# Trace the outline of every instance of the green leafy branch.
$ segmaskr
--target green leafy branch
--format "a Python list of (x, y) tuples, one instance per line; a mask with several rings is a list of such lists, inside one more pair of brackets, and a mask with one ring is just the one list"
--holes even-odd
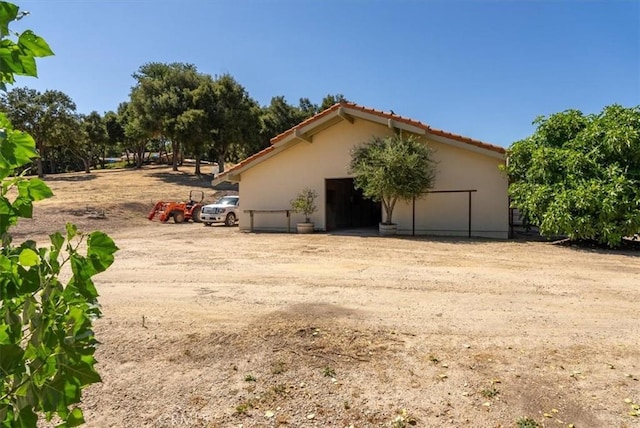
[[(31, 239), (13, 247), (10, 229), (21, 218), (32, 218), (33, 202), (53, 196), (52, 192), (42, 180), (25, 178), (25, 172), (17, 176), (13, 173), (38, 156), (33, 138), (26, 133), (14, 130), (6, 115), (0, 113), (0, 235), (2, 242), (0, 253), (0, 426), (36, 427), (41, 414), (50, 422), (55, 417), (61, 427), (77, 426), (85, 421), (80, 407), (82, 388), (101, 380), (95, 369), (94, 354), (97, 344), (92, 324), (101, 314), (93, 277), (107, 269), (113, 262), (117, 248), (112, 239), (102, 232), (81, 233), (74, 224), (66, 224), (65, 236), (59, 232), (50, 235), (50, 245), (41, 249)], [(46, 42), (29, 30), (19, 34), (17, 42), (8, 39), (10, 23), (24, 16), (15, 5), (0, 1), (0, 88), (5, 89), (5, 83), (14, 83), (14, 75), (36, 76), (35, 58), (53, 54)], [(65, 265), (70, 268), (71, 276), (65, 283), (59, 278)]]
[[(20, 34), (10, 31), (9, 24), (20, 19), (29, 13), (19, 13), (19, 7), (13, 4), (6, 2), (0, 2), (0, 89), (6, 90), (6, 83), (13, 84), (15, 81), (15, 75), (19, 75), (37, 77), (37, 69), (35, 58), (54, 55), (52, 51), (44, 39), (36, 35), (30, 30), (26, 30)], [(15, 34), (17, 41), (14, 41), (7, 37)]]

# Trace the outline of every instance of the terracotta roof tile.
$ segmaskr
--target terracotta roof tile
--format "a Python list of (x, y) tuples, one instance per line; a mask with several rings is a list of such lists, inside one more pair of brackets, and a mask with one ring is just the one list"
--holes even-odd
[(507, 149), (467, 137), (460, 135), (429, 127), (429, 133), (441, 136), (472, 145), (481, 148), (493, 151), (498, 153), (505, 154)]

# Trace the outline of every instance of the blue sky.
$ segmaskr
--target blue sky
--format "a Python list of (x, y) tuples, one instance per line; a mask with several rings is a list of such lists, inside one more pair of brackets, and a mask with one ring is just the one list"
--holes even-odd
[(283, 95), (295, 105), (300, 97), (307, 97), (318, 104), (327, 93), (342, 93), (352, 102), (419, 120), (431, 126), (506, 147), (533, 132), (532, 119), (573, 107), (592, 114), (613, 103), (631, 106), (640, 105), (640, 1), (597, 1), (367, 0), (128, 0), (35, 0), (14, 2), (32, 14), (14, 26), (14, 30), (32, 29), (47, 40), (57, 55), (39, 61), (39, 79), (21, 78), (16, 84), (41, 90), (56, 89), (71, 95), (81, 113), (114, 111), (119, 103), (127, 100), (134, 82), (131, 76), (145, 62), (185, 62), (195, 64), (200, 72), (216, 75), (231, 73), (262, 106), (268, 104), (272, 96)]

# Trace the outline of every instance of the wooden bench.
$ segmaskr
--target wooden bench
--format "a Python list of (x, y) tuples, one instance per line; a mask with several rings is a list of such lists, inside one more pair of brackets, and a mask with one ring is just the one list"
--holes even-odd
[(254, 230), (254, 213), (285, 213), (287, 220), (287, 233), (290, 233), (291, 216), (290, 214), (292, 210), (288, 209), (282, 210), (244, 210), (244, 213), (250, 213), (250, 231), (253, 232)]

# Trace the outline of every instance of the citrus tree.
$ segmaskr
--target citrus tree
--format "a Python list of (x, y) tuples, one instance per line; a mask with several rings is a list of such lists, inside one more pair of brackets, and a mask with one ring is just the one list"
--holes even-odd
[[(0, 424), (4, 426), (36, 427), (40, 415), (50, 420), (55, 417), (61, 426), (77, 426), (85, 421), (80, 407), (82, 388), (101, 379), (95, 368), (94, 350), (97, 344), (91, 324), (101, 314), (92, 277), (112, 265), (117, 247), (108, 236), (100, 232), (83, 234), (72, 224), (67, 224), (65, 233), (56, 232), (50, 236), (50, 245), (40, 248), (31, 239), (14, 246), (10, 229), (21, 218), (31, 218), (34, 202), (52, 196), (52, 192), (42, 180), (13, 174), (38, 156), (34, 139), (26, 133), (14, 129), (5, 114), (0, 113), (0, 235), (2, 242), (0, 253)], [(17, 35), (9, 32), (9, 24), (22, 16), (17, 5), (0, 1), (0, 76), (2, 88), (14, 82), (14, 75), (36, 76), (35, 58), (53, 54), (45, 41), (29, 30)], [(65, 281), (61, 272), (66, 266), (70, 270)]]
[(354, 185), (363, 191), (363, 196), (382, 203), (385, 213), (384, 224), (393, 224), (392, 219), (393, 211), (398, 200), (410, 201), (414, 198), (420, 196), (433, 186), (435, 178), (435, 168), (431, 156), (431, 151), (425, 143), (412, 136), (405, 136), (401, 134), (396, 134), (392, 136), (382, 137), (374, 136), (367, 142), (354, 148), (351, 153), (350, 171), (354, 176)]
[(631, 237), (640, 232), (640, 107), (625, 108), (619, 105), (612, 105), (595, 115), (584, 115), (578, 110), (569, 110), (546, 117), (536, 119), (537, 128), (533, 135), (523, 140), (515, 142), (508, 150), (508, 163), (505, 168), (510, 180), (509, 191), (513, 206), (518, 208), (529, 222), (538, 226), (542, 235), (565, 235), (574, 240), (592, 240), (612, 247), (619, 246), (625, 237)]

